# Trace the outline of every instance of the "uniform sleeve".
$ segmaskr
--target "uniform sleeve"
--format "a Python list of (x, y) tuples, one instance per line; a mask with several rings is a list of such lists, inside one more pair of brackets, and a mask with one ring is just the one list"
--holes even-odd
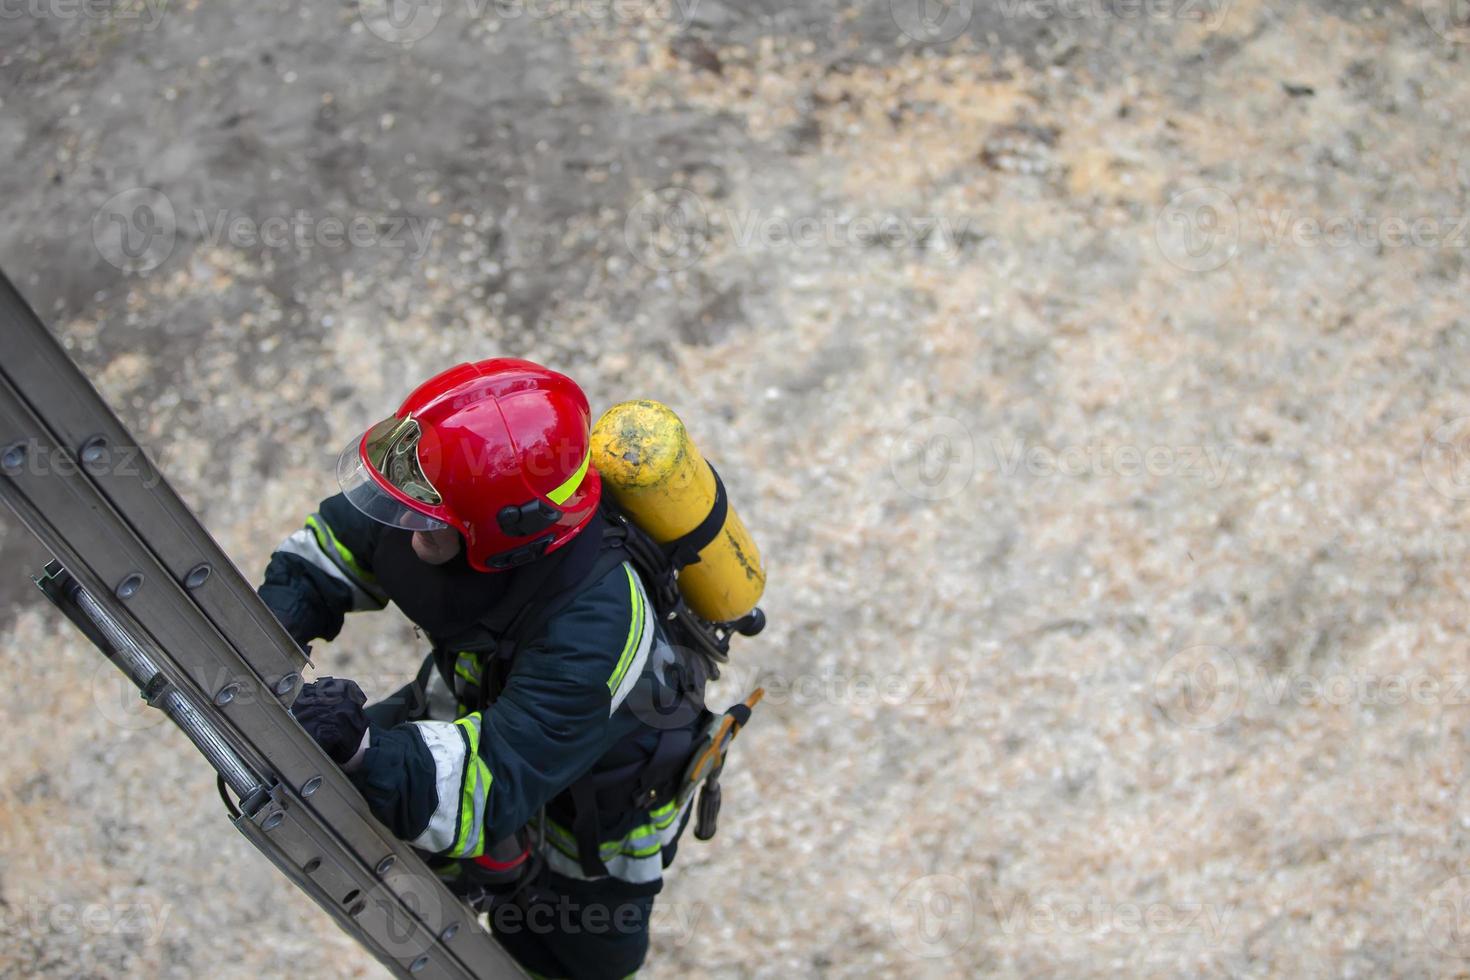
[(609, 718), (648, 659), (654, 630), (642, 586), (627, 565), (622, 565), (554, 617), (541, 640), (519, 651), (507, 685), (492, 707), (453, 723), (425, 721), (374, 731), (362, 767), (352, 774), (376, 816), (417, 848), (452, 857), (474, 857), (527, 823), (539, 808), (593, 767), (617, 739)]
[(323, 501), (318, 511), (307, 518), (305, 526), (290, 534), (273, 553), (258, 593), (293, 637), (303, 646), (315, 639), (332, 639), (339, 633), (347, 611), (383, 608), (385, 602), (368, 561), (376, 542), (376, 525), (338, 494)]

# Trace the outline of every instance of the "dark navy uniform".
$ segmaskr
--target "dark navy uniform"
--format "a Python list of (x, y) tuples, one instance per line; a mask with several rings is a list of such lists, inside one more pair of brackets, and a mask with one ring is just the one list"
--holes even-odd
[(561, 909), (542, 915), (490, 916), (498, 937), (528, 970), (547, 976), (624, 976), (636, 970), (646, 954), (651, 907), (689, 812), (665, 793), (618, 806), (606, 792), (596, 813), (596, 857), (589, 865), (585, 819), (579, 825), (571, 788), (581, 780), (635, 771), (658, 752), (668, 724), (649, 725), (629, 700), (639, 682), (665, 669), (673, 661), (642, 582), (628, 561), (576, 586), (507, 658), (498, 655), (485, 616), (527, 587), (529, 575), (551, 583), (557, 562), (571, 563), (599, 545), (598, 523), (552, 556), (514, 571), (492, 574), (472, 570), (462, 554), (442, 566), (421, 562), (411, 548), (411, 533), (374, 522), (337, 494), (273, 553), (260, 594), (299, 644), (336, 637), (348, 611), (380, 609), (391, 601), (430, 638), (434, 649), (416, 681), (370, 709), (369, 747), (351, 776), (379, 820), (433, 858), (471, 859), (521, 830), (544, 810), (544, 859)]

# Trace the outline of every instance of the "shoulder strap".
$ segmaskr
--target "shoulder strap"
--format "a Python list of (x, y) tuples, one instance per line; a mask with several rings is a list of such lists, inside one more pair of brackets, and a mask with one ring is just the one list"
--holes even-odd
[(698, 525), (680, 537), (662, 546), (666, 555), (676, 570), (700, 562), (700, 552), (717, 538), (725, 524), (728, 513), (728, 500), (724, 484), (713, 465), (707, 463), (714, 481), (715, 497), (710, 511)]

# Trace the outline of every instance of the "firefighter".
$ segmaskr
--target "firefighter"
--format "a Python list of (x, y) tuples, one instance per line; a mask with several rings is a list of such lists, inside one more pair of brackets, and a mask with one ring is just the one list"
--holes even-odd
[[(418, 387), (394, 414), (351, 442), (337, 465), (341, 492), (328, 498), (272, 555), (259, 594), (301, 645), (336, 637), (348, 612), (396, 606), (427, 636), (433, 648), (413, 684), (371, 707), (356, 683), (328, 678), (306, 685), (292, 709), (299, 721), (349, 774), (379, 820), (424, 853), (483, 910), (499, 940), (528, 971), (542, 976), (621, 977), (635, 972), (646, 957), (650, 911), (691, 809), (674, 791), (696, 729), (709, 718), (702, 705), (670, 713), (666, 705), (701, 694), (652, 610), (648, 586), (617, 546), (615, 522), (600, 508), (601, 480), (591, 461), (588, 399), (573, 380), (528, 361), (493, 359), (451, 368)], [(653, 715), (636, 707), (651, 689), (665, 709)]]

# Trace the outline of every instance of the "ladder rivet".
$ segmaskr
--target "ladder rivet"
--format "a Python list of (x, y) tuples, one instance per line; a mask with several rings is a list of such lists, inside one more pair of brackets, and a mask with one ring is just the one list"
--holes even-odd
[(425, 954), (414, 960), (408, 969), (412, 973), (417, 973), (424, 969), (428, 964), (430, 960), (429, 956)]
[(83, 465), (89, 467), (94, 467), (104, 462), (108, 444), (105, 437), (98, 435), (90, 438), (81, 447), (79, 457)]
[(239, 684), (230, 683), (223, 688), (215, 695), (214, 701), (218, 705), (223, 706), (228, 704), (234, 700), (239, 691)]
[(447, 943), (455, 937), (459, 930), (459, 923), (455, 922), (446, 927), (442, 932), (440, 937), (442, 941)]
[(269, 831), (276, 829), (284, 820), (284, 813), (281, 811), (276, 811), (269, 815), (262, 823), (262, 830)]
[(17, 472), (22, 466), (26, 458), (28, 449), (26, 443), (17, 443), (6, 448), (0, 458), (0, 466), (7, 472)]
[(129, 599), (138, 592), (144, 581), (143, 573), (135, 572), (128, 575), (120, 582), (115, 591), (116, 596), (121, 599)]
[(309, 778), (302, 786), (300, 795), (304, 798), (310, 797), (317, 792), (321, 785), (323, 780), (321, 776), (317, 775)]
[(207, 563), (200, 563), (189, 570), (184, 579), (184, 583), (187, 588), (194, 589), (202, 585), (209, 577), (212, 571), (211, 566)]
[(299, 679), (299, 675), (293, 672), (285, 675), (278, 680), (275, 686), (275, 692), (279, 695), (284, 696), (290, 693), (294, 688)]
[(394, 855), (388, 855), (379, 862), (376, 867), (376, 874), (381, 877), (387, 874), (390, 869), (394, 866), (396, 859)]

